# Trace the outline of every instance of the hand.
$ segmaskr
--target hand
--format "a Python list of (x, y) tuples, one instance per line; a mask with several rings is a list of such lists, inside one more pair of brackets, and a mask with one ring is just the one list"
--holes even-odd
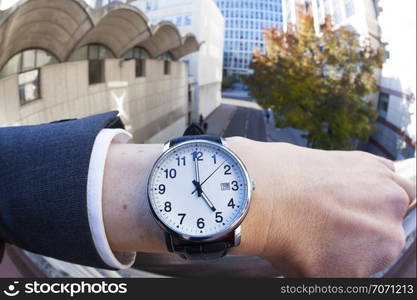
[(257, 185), (248, 214), (242, 224), (242, 246), (232, 249), (232, 253), (251, 253), (267, 258), (284, 276), (315, 276), (320, 277), (347, 276), (367, 277), (381, 270), (397, 257), (404, 245), (404, 234), (402, 226), (403, 217), (415, 196), (415, 184), (396, 175), (391, 161), (368, 153), (356, 151), (326, 151), (303, 148), (283, 143), (260, 143), (241, 138), (228, 139), (229, 145), (245, 163), (250, 175)]
[[(251, 177), (256, 183), (248, 213), (241, 226), (241, 246), (231, 248), (230, 254), (254, 254), (268, 259), (284, 276), (368, 276), (382, 269), (396, 257), (404, 244), (404, 235), (402, 227), (403, 216), (408, 208), (410, 200), (415, 199), (415, 184), (396, 175), (391, 161), (367, 153), (355, 151), (325, 151), (303, 148), (284, 143), (262, 143), (243, 138), (227, 138), (228, 145), (244, 162)], [(162, 152), (163, 145), (141, 144), (115, 145), (110, 145), (103, 182), (103, 215), (106, 234), (113, 251), (167, 252), (163, 232), (150, 214), (146, 193), (148, 176), (154, 163)]]
[(212, 211), (216, 211), (216, 209), (205, 193), (203, 191), (201, 187), (200, 183), (196, 182), (198, 181), (193, 180), (192, 182), (195, 186), (197, 191), (198, 197), (202, 197), (205, 201)]
[(193, 158), (194, 162), (195, 176), (196, 180), (193, 180), (193, 184), (195, 184), (196, 185), (196, 190), (197, 190), (198, 197), (201, 197), (201, 192), (200, 179), (199, 174), (198, 159), (196, 153), (198, 152), (194, 152)]
[[(200, 185), (200, 188), (215, 172), (216, 174), (217, 170), (227, 161), (223, 161), (217, 168), (216, 166), (216, 169), (208, 176), (207, 177)], [(193, 194), (197, 191), (198, 193), (198, 189), (197, 188), (191, 193)]]

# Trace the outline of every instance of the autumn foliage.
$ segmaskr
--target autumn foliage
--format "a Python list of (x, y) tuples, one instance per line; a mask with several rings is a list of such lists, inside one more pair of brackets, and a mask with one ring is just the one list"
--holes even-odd
[(379, 47), (371, 46), (369, 40), (360, 40), (357, 34), (352, 30), (345, 27), (334, 28), (328, 16), (321, 30), (321, 34), (316, 34), (313, 25), (313, 18), (308, 14), (298, 16), (302, 19), (297, 26), (289, 26), (287, 33), (278, 28), (272, 28), (265, 30), (264, 36), (267, 46), (266, 54), (255, 51), (251, 67), (254, 71), (253, 75), (249, 76), (246, 81), (250, 91), (250, 95), (254, 98), (264, 107), (270, 107), (273, 111), (278, 127), (284, 127), (291, 126), (305, 131), (309, 146), (324, 149), (353, 149), (355, 140), (367, 140), (374, 130), (373, 122), (377, 116), (375, 105), (365, 100), (365, 96), (377, 91), (375, 72), (382, 67), (383, 57), (383, 50)]

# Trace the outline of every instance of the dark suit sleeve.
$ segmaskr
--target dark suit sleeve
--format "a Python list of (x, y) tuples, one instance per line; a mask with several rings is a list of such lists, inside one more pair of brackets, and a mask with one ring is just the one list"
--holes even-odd
[(86, 118), (33, 126), (24, 126), (0, 128), (0, 239), (32, 252), (79, 264), (110, 269), (100, 258), (95, 248), (88, 221), (86, 195), (87, 180), (90, 157), (95, 139), (100, 130), (107, 127), (119, 127), (123, 126), (115, 111)]

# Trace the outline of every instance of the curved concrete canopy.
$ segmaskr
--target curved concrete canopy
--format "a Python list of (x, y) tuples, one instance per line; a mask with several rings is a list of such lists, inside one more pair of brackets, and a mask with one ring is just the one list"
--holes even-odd
[(149, 52), (153, 59), (166, 52), (172, 50), (176, 59), (198, 50), (198, 43), (195, 37), (190, 35), (182, 38), (176, 26), (168, 22), (162, 22), (154, 26), (149, 25), (148, 18), (137, 8), (127, 4), (114, 3), (102, 9), (92, 9), (82, 0), (20, 0), (17, 4), (5, 11), (0, 11), (0, 69), (15, 54), (26, 49), (35, 48), (43, 49), (51, 53), (60, 61), (66, 61), (75, 49), (87, 44), (101, 44), (109, 48), (117, 57), (121, 57), (128, 50), (136, 46), (141, 46)]
[(147, 50), (150, 54), (153, 59), (164, 53), (170, 50), (182, 46), (182, 39), (180, 34), (176, 26), (170, 22), (163, 21), (156, 25), (152, 30), (153, 34), (150, 38), (139, 44), (139, 45)]
[(171, 54), (172, 54), (174, 59), (176, 60), (191, 53), (196, 52), (199, 50), (200, 46), (194, 34), (187, 34), (184, 38), (181, 46), (170, 50)]
[(129, 49), (150, 37), (152, 33), (148, 24), (148, 18), (141, 12), (137, 9), (131, 6), (118, 4), (109, 7), (94, 28), (87, 33), (78, 44), (78, 46), (94, 43), (105, 45), (113, 51), (118, 58)]
[(23, 50), (30, 48), (39, 48), (47, 50), (56, 56), (58, 60), (63, 61), (67, 55), (68, 51), (72, 50), (77, 41), (89, 31), (93, 26), (92, 20), (83, 6), (76, 0), (29, 0), (25, 1), (21, 1), (13, 7), (1, 14), (7, 16), (0, 24), (0, 68), (11, 57), (15, 54)]

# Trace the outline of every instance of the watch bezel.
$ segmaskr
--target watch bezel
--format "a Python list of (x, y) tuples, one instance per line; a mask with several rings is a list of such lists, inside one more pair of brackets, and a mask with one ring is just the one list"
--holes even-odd
[[(148, 180), (147, 192), (148, 202), (152, 215), (155, 220), (162, 229), (168, 233), (176, 237), (187, 241), (196, 242), (208, 242), (220, 239), (226, 236), (238, 228), (246, 216), (250, 207), (252, 187), (251, 186), (252, 183), (245, 165), (237, 155), (232, 150), (222, 143), (217, 143), (209, 140), (199, 139), (192, 139), (194, 140), (185, 141), (177, 144), (164, 150), (155, 162), (151, 170)], [(212, 145), (221, 148), (234, 158), (240, 165), (242, 169), (244, 178), (246, 182), (245, 186), (247, 190), (246, 192), (247, 198), (245, 202), (245, 206), (242, 210), (241, 214), (227, 229), (215, 234), (207, 236), (194, 236), (178, 232), (172, 229), (161, 220), (155, 211), (151, 201), (150, 192), (150, 181), (156, 167), (161, 160), (175, 150), (187, 144), (194, 144), (197, 143), (203, 143)]]

